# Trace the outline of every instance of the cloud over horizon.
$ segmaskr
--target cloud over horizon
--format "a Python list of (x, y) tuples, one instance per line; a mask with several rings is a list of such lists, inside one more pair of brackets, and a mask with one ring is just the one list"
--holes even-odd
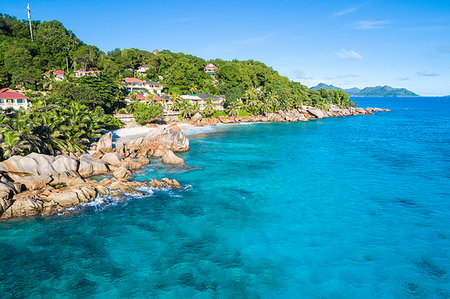
[(435, 77), (440, 75), (434, 72), (424, 71), (419, 71), (421, 72), (417, 72), (417, 75), (421, 77)]
[(362, 55), (357, 52), (353, 50), (349, 50), (343, 49), (341, 50), (336, 52), (336, 55), (341, 59), (362, 59)]

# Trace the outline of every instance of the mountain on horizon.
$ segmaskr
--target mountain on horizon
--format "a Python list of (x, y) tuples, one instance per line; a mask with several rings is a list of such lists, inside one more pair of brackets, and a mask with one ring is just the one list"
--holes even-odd
[(345, 89), (331, 85), (323, 83), (319, 83), (319, 84), (309, 89), (313, 90), (317, 90), (321, 88), (328, 90), (342, 90), (346, 92), (351, 96), (368, 97), (415, 97), (420, 95), (415, 93), (404, 88), (395, 88), (385, 85), (386, 86), (367, 87), (360, 89), (355, 87), (353, 88)]

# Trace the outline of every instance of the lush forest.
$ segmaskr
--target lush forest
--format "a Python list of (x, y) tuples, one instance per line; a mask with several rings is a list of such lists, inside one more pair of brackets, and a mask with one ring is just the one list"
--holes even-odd
[[(59, 144), (49, 144), (42, 148), (43, 152), (64, 151), (74, 148), (80, 149), (96, 137), (100, 131), (117, 127), (120, 123), (108, 118), (108, 115), (125, 107), (125, 91), (122, 79), (126, 77), (140, 77), (136, 70), (139, 65), (148, 64), (149, 68), (142, 79), (157, 81), (164, 84), (163, 92), (172, 97), (183, 117), (189, 117), (198, 111), (208, 118), (219, 115), (210, 102), (205, 111), (199, 111), (199, 106), (179, 99), (180, 94), (206, 93), (217, 96), (226, 95), (225, 110), (229, 115), (254, 115), (275, 112), (282, 109), (289, 109), (304, 105), (309, 105), (325, 109), (332, 103), (346, 107), (355, 105), (344, 91), (311, 90), (300, 83), (291, 81), (263, 63), (251, 60), (243, 61), (226, 61), (219, 59), (207, 60), (191, 55), (163, 50), (157, 54), (139, 49), (115, 49), (106, 53), (94, 46), (85, 44), (71, 31), (67, 29), (59, 21), (32, 22), (34, 41), (31, 41), (28, 22), (6, 15), (0, 14), (0, 88), (8, 87), (22, 92), (29, 96), (34, 108), (26, 112), (10, 113), (1, 119), (0, 129), (0, 140), (17, 140), (28, 145), (23, 153), (36, 150), (32, 140), (21, 136), (20, 123), (28, 120), (30, 124), (47, 123), (46, 114), (38, 111), (50, 111), (55, 119), (52, 123), (60, 124), (56, 131), (50, 127), (38, 129), (45, 135), (39, 135), (40, 140), (49, 140), (48, 136), (54, 136), (56, 140), (62, 139)], [(85, 129), (85, 134), (70, 142), (68, 135), (74, 134), (67, 124), (72, 116), (69, 112), (76, 105), (92, 119), (85, 124), (94, 128)], [(144, 123), (154, 117), (162, 117), (162, 108), (133, 104), (126, 109), (133, 112), (139, 123)], [(102, 70), (102, 74), (98, 77), (74, 78), (73, 70), (90, 68)], [(51, 72), (47, 77), (42, 74), (54, 69), (66, 71), (66, 80), (56, 82)], [(214, 77), (202, 71), (207, 63), (212, 63), (219, 68)], [(35, 129), (28, 127), (23, 136), (41, 134)], [(3, 145), (3, 152), (6, 157), (14, 152), (11, 147)], [(52, 112), (48, 107), (57, 107), (58, 113)], [(82, 117), (76, 121), (86, 121)], [(72, 122), (71, 126), (80, 125)]]

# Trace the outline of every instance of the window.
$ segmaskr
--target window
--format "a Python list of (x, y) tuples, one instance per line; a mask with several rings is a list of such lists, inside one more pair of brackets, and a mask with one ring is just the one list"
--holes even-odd
[(4, 99), (0, 99), (0, 104), (4, 104)]
[(20, 104), (24, 103), (23, 102), (23, 99), (17, 99), (17, 103)]

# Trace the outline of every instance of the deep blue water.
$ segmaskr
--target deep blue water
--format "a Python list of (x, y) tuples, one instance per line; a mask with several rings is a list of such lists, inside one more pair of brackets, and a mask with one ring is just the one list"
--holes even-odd
[(155, 191), (152, 195), (127, 200), (101, 207), (88, 207), (70, 216), (5, 222), (0, 224), (0, 297), (78, 297), (115, 298), (119, 297), (200, 298), (450, 298), (450, 101), (437, 98), (394, 99), (357, 99), (360, 105), (391, 108), (392, 112), (379, 112), (375, 115), (323, 119), (305, 123), (236, 125), (216, 128), (212, 132), (191, 136), (191, 151), (182, 155), (193, 169), (182, 171), (155, 163), (135, 177), (140, 180), (165, 177), (176, 178), (186, 188), (181, 191)]

